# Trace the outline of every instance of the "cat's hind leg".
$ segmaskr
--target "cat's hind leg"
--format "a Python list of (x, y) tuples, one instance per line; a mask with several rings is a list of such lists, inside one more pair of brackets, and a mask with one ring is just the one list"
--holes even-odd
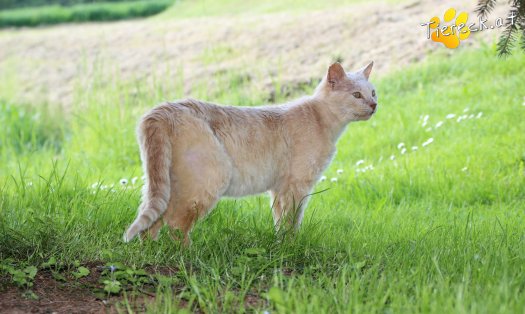
[(164, 220), (172, 230), (177, 229), (182, 232), (184, 244), (189, 245), (190, 241), (189, 235), (194, 224), (198, 219), (205, 216), (214, 206), (229, 186), (232, 173), (232, 166), (230, 158), (210, 128), (202, 123), (195, 123), (193, 128), (184, 132), (185, 142), (179, 142), (179, 146), (174, 150), (171, 179), (173, 206), (168, 209), (163, 216)]

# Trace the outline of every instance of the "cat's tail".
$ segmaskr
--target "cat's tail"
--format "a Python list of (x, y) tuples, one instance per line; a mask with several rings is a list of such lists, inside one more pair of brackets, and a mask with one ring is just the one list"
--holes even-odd
[(140, 123), (137, 132), (141, 153), (141, 157), (145, 174), (145, 184), (142, 194), (142, 203), (139, 208), (139, 212), (137, 217), (124, 234), (124, 241), (129, 242), (137, 235), (151, 226), (154, 222), (160, 218), (167, 208), (170, 196), (170, 168), (172, 156), (172, 151), (168, 124), (158, 113), (154, 111), (144, 117)]

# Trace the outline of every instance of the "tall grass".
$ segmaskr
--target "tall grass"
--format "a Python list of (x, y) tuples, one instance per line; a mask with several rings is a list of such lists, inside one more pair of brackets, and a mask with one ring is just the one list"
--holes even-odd
[[(249, 308), (274, 312), (439, 312), (521, 312), (525, 306), (525, 238), (523, 209), (525, 205), (525, 94), (523, 90), (525, 54), (517, 53), (506, 61), (495, 57), (495, 49), (486, 47), (478, 50), (459, 51), (450, 57), (432, 56), (423, 64), (373, 80), (379, 95), (379, 112), (369, 122), (350, 124), (338, 144), (338, 154), (326, 173), (327, 180), (318, 184), (316, 190), (327, 190), (314, 196), (307, 210), (303, 226), (296, 238), (283, 240), (274, 234), (267, 196), (221, 201), (211, 215), (197, 225), (192, 235), (193, 245), (185, 250), (171, 240), (165, 229), (159, 241), (122, 243), (121, 235), (134, 216), (139, 200), (140, 178), (136, 184), (119, 185), (119, 179), (141, 177), (138, 152), (134, 137), (135, 121), (146, 109), (163, 100), (183, 97), (178, 88), (166, 89), (163, 85), (116, 81), (88, 94), (77, 93), (87, 107), (75, 109), (72, 116), (51, 121), (48, 115), (13, 103), (0, 105), (3, 127), (0, 131), (0, 258), (13, 258), (37, 264), (52, 255), (65, 262), (98, 260), (136, 265), (167, 265), (178, 269), (171, 282), (160, 286), (155, 302), (148, 305), (149, 312), (176, 312), (181, 303), (206, 312), (242, 312)], [(233, 79), (218, 82), (214, 94), (205, 85), (191, 96), (213, 99), (223, 103), (261, 104), (268, 95), (244, 92), (247, 83)], [(407, 152), (397, 147), (402, 141)], [(240, 73), (229, 73), (232, 79)], [(453, 120), (445, 117), (455, 113)]]

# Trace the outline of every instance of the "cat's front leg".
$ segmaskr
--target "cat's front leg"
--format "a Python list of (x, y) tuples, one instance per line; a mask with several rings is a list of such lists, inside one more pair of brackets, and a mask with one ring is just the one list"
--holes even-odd
[(303, 184), (291, 184), (279, 189), (274, 189), (270, 191), (273, 217), (276, 231), (279, 231), (283, 229), (288, 230), (298, 230), (301, 224), (304, 215), (304, 211), (308, 202), (311, 186)]

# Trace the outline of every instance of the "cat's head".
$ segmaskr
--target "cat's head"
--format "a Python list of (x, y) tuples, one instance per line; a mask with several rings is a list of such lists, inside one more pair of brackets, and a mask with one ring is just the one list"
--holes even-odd
[(373, 61), (369, 65), (355, 72), (345, 72), (340, 63), (335, 63), (330, 66), (325, 77), (321, 82), (316, 91), (316, 95), (329, 105), (331, 110), (337, 115), (348, 121), (367, 120), (377, 111), (377, 96), (375, 88), (368, 80), (373, 66)]

